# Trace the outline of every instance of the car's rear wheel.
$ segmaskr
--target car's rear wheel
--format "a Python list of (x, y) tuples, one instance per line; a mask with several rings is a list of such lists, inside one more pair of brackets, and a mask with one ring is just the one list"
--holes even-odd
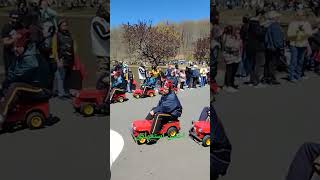
[(211, 142), (210, 137), (210, 135), (207, 135), (203, 138), (202, 143), (204, 147), (206, 147), (210, 146)]
[(178, 133), (178, 129), (175, 127), (170, 127), (167, 132), (168, 137), (175, 137), (177, 134)]
[(153, 97), (155, 95), (153, 93), (149, 93), (149, 97)]
[(32, 112), (27, 116), (26, 120), (27, 126), (31, 129), (37, 129), (43, 127), (45, 119), (45, 118), (42, 113), (38, 112)]
[(141, 97), (139, 96), (141, 95), (137, 94), (134, 96), (138, 99)]

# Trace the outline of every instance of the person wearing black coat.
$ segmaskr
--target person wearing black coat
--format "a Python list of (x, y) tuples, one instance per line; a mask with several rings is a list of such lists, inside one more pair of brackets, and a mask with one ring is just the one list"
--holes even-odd
[[(231, 160), (231, 156), (232, 146), (227, 135), (226, 134), (224, 127), (221, 121), (218, 117), (214, 107), (214, 98), (212, 99), (210, 103), (210, 129), (211, 137), (210, 156), (210, 179), (214, 180), (218, 180), (220, 176), (224, 176), (226, 174), (230, 164)], [(216, 84), (212, 82), (211, 87), (211, 97), (213, 97), (216, 92), (215, 88)]]
[[(315, 53), (319, 53), (320, 49), (320, 26), (319, 26), (318, 30), (314, 35), (309, 38), (309, 40), (310, 46), (312, 50), (312, 54), (311, 56), (313, 57), (317, 54)], [(314, 61), (315, 65), (314, 70), (315, 73), (320, 75), (320, 70), (319, 65), (320, 67), (320, 62), (316, 61)]]
[(250, 19), (249, 24), (248, 31), (247, 54), (248, 61), (249, 61), (251, 66), (250, 69), (250, 81), (247, 83), (252, 85), (257, 86), (260, 84), (261, 78), (263, 71), (263, 66), (265, 62), (265, 28), (263, 28), (260, 24), (260, 16)]

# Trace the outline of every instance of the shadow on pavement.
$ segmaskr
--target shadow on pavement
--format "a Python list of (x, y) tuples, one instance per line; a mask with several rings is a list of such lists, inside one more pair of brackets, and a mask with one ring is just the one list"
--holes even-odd
[[(21, 123), (18, 124), (12, 125), (5, 125), (7, 126), (3, 129), (5, 130), (0, 131), (0, 135), (7, 133), (14, 133), (18, 131), (21, 131), (29, 128), (25, 125)], [(60, 118), (56, 117), (52, 117), (51, 119), (47, 120), (42, 128), (37, 129), (33, 129), (33, 130), (46, 129), (44, 128), (49, 127), (54, 125), (58, 123), (59, 121), (60, 123)]]

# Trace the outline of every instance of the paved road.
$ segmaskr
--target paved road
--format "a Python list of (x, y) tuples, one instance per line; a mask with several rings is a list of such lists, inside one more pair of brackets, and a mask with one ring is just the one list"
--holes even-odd
[(320, 123), (319, 117), (320, 87), (320, 78), (309, 73), (310, 78), (298, 84), (292, 84), (288, 82), (282, 81), (282, 85), (260, 89), (244, 86), (239, 92), (232, 94), (228, 94), (222, 91), (217, 98), (216, 109), (224, 124), (233, 146), (233, 151), (232, 162), (229, 173), (223, 180), (235, 180), (239, 179), (258, 180), (284, 180), (289, 166), (296, 151), (302, 143), (311, 141), (320, 142), (320, 135), (319, 131)]
[(40, 130), (31, 130), (27, 129), (21, 130), (11, 133), (0, 134), (0, 179), (7, 180), (20, 180), (24, 179), (43, 180), (105, 180), (107, 171), (109, 167), (107, 140), (106, 134), (108, 117), (99, 117), (83, 118), (82, 116), (75, 114), (73, 109), (70, 103), (54, 99), (50, 103), (52, 113), (61, 119), (58, 123)]
[[(156, 105), (160, 97), (159, 95), (153, 98), (139, 99), (132, 99), (122, 104), (113, 104), (111, 107), (111, 119), (110, 128), (118, 132), (123, 136), (125, 143), (124, 148), (120, 155), (111, 168), (112, 180), (123, 180), (127, 179), (134, 180), (161, 180), (165, 179), (184, 180), (195, 180), (193, 179), (209, 180), (209, 175), (210, 171), (209, 166), (209, 148), (205, 148), (195, 142), (188, 137), (183, 138), (170, 141), (164, 138), (159, 140), (157, 144), (151, 145), (140, 145), (135, 144), (130, 134), (129, 130), (131, 123), (134, 119), (143, 119), (145, 117), (152, 107)], [(183, 114), (180, 120), (181, 120), (182, 132), (187, 133), (191, 126), (191, 121), (198, 119), (203, 107), (209, 105), (209, 87), (201, 88), (189, 90), (179, 93), (178, 95), (183, 107)]]

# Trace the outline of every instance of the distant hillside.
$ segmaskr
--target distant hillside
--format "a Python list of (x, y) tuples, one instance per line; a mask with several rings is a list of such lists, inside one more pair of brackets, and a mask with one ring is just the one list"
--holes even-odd
[[(183, 36), (183, 43), (179, 51), (179, 57), (183, 57), (186, 59), (191, 60), (192, 58), (192, 54), (194, 45), (193, 44), (198, 38), (203, 37), (209, 36), (210, 30), (210, 25), (209, 18), (208, 20), (192, 21), (187, 21), (180, 23), (169, 23), (174, 25), (175, 26), (176, 26), (177, 31), (181, 33)], [(111, 61), (116, 60), (121, 61), (126, 60), (128, 59), (127, 46), (127, 45), (123, 43), (122, 33), (123, 33), (122, 27), (119, 27), (111, 29)]]

